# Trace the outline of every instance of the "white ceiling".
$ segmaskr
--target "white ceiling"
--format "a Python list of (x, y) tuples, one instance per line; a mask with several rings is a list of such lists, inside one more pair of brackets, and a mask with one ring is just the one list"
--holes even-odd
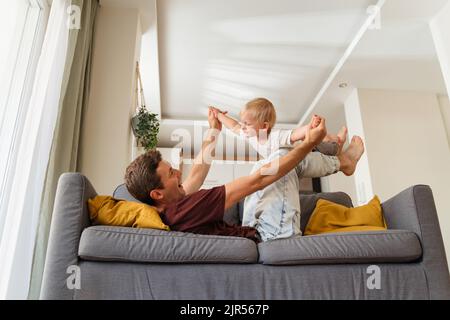
[(294, 123), (298, 121), (366, 18), (366, 9), (375, 0), (278, 0), (227, 0), (164, 0), (158, 2), (158, 23), (162, 113), (163, 118), (176, 119), (204, 119), (207, 105), (217, 105), (225, 108), (235, 115), (247, 100), (260, 96), (268, 97), (276, 105), (280, 122)]
[[(264, 96), (272, 100), (276, 106), (280, 123), (297, 124), (359, 28), (367, 17), (366, 8), (377, 0), (227, 0), (157, 0), (158, 27), (161, 98), (162, 115), (164, 119), (204, 120), (207, 104), (221, 105), (235, 115), (246, 100), (259, 96)], [(428, 23), (449, 0), (386, 0), (381, 12), (381, 30), (369, 30), (363, 37), (316, 107), (314, 112), (327, 116), (330, 131), (336, 131), (343, 121), (342, 105), (352, 88), (370, 88), (426, 91), (446, 94), (445, 87), (429, 29)], [(101, 0), (101, 5), (138, 8), (141, 12), (144, 24), (149, 12), (154, 9), (152, 0)], [(162, 124), (161, 145), (170, 145), (170, 134), (174, 128), (180, 128), (180, 122), (169, 121)], [(349, 85), (344, 90), (338, 87), (343, 81)]]
[[(343, 103), (353, 88), (363, 88), (422, 91), (446, 94), (446, 89), (430, 32), (428, 23), (442, 8), (449, 0), (387, 0), (381, 11), (381, 30), (368, 30), (317, 106), (315, 112), (331, 118), (338, 115), (336, 108), (342, 109)], [(347, 88), (343, 89), (339, 88), (340, 83), (348, 83)]]

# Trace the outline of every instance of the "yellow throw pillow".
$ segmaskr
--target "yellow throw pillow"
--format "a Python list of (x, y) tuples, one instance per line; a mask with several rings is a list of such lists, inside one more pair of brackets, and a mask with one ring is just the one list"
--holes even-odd
[(115, 199), (110, 196), (98, 196), (88, 200), (88, 206), (91, 220), (93, 224), (129, 227), (159, 229), (169, 231), (169, 227), (163, 223), (157, 209), (146, 204), (122, 200)]
[(323, 199), (319, 199), (305, 230), (304, 235), (310, 235), (333, 232), (366, 231), (383, 230), (387, 229), (386, 223), (383, 215), (380, 201), (377, 195), (367, 204), (359, 207), (350, 208)]

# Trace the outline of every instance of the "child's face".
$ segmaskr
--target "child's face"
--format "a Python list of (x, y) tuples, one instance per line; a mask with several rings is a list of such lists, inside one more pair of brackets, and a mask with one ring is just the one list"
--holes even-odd
[(268, 124), (259, 122), (252, 117), (253, 116), (246, 111), (242, 111), (240, 119), (241, 119), (241, 127), (243, 131), (244, 134), (248, 137), (252, 137), (260, 135), (260, 130), (267, 130), (267, 125)]

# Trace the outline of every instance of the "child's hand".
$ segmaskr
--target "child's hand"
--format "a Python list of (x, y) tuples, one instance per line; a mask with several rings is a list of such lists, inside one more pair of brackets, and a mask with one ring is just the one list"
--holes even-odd
[(210, 106), (209, 108), (211, 109), (213, 113), (216, 118), (219, 118), (219, 114), (222, 114), (224, 115), (228, 112), (226, 111), (222, 111), (219, 109), (215, 107)]

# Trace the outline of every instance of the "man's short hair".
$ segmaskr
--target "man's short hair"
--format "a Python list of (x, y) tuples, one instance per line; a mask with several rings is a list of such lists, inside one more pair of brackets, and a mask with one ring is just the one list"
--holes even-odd
[(163, 187), (160, 176), (158, 175), (156, 171), (160, 162), (162, 161), (162, 157), (159, 151), (155, 150), (151, 150), (143, 154), (138, 157), (127, 167), (125, 177), (125, 183), (128, 190), (135, 198), (144, 203), (151, 205), (155, 205), (154, 201), (150, 196), (150, 192), (155, 189), (161, 188)]

